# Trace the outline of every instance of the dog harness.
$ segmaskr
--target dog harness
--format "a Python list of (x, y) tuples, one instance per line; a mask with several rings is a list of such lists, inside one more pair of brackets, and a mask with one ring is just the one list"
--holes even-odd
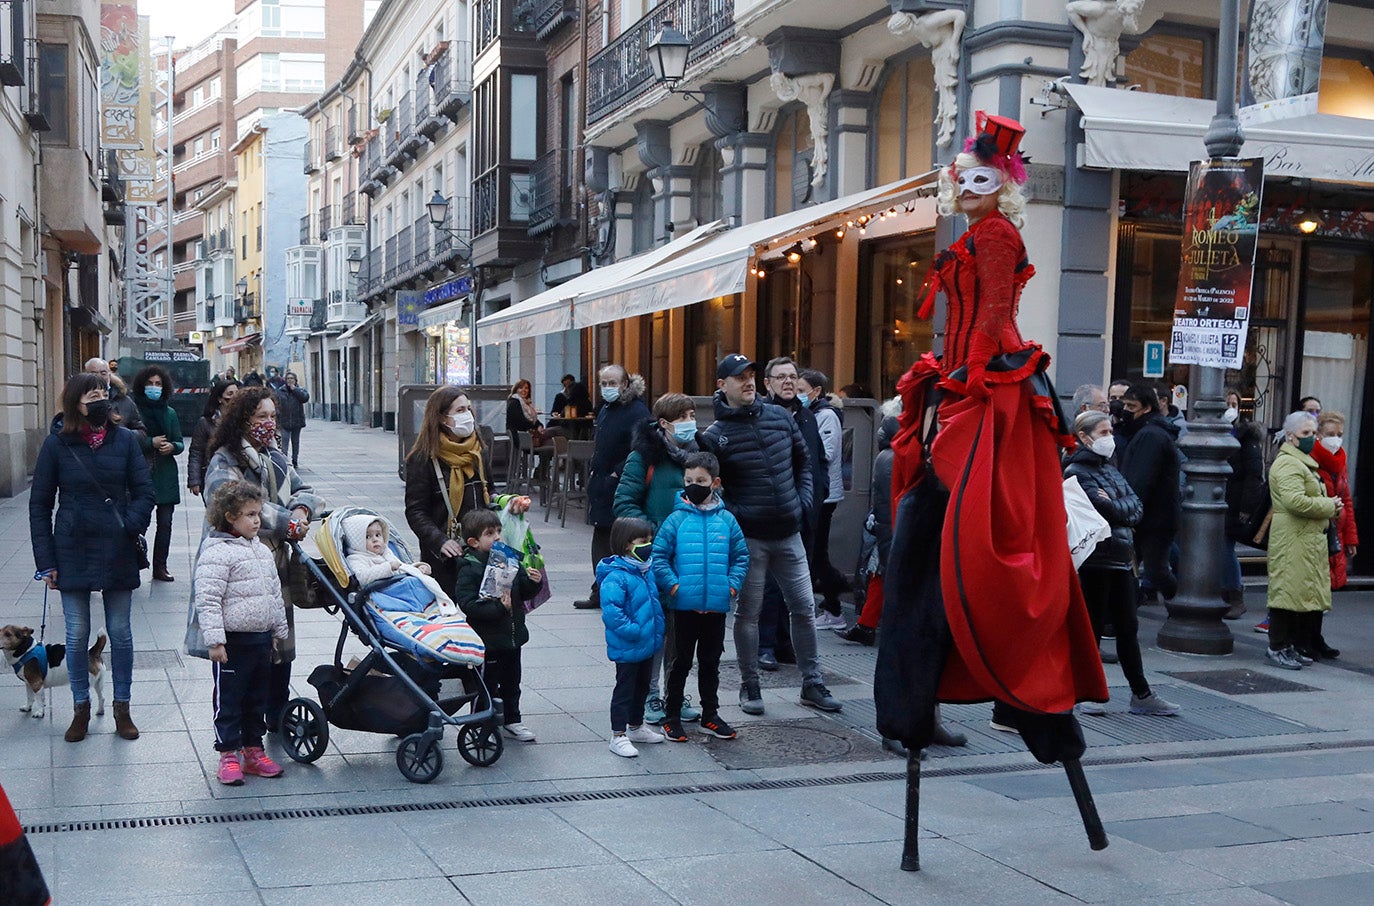
[(46, 647), (43, 643), (36, 643), (14, 663), (13, 668), (16, 675), (22, 678), (24, 666), (29, 663), (35, 664), (38, 668), (42, 678), (46, 679), (49, 669), (49, 662)]

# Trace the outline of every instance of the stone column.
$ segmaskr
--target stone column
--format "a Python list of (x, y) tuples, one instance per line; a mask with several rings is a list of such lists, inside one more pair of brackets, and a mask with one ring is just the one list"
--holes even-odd
[(835, 153), (831, 168), (835, 197), (842, 197), (868, 188), (870, 134), (873, 128), (870, 118), (872, 99), (871, 92), (845, 89), (836, 89), (830, 95), (831, 112), (835, 125), (833, 130)]
[(691, 203), (695, 168), (687, 165), (675, 164), (670, 166), (659, 167), (649, 173), (655, 187), (654, 206), (655, 240), (656, 244), (668, 241), (690, 229), (693, 223)]
[(723, 200), (722, 217), (733, 227), (763, 219), (766, 211), (767, 189), (767, 162), (772, 143), (771, 137), (765, 133), (754, 133), (741, 131), (718, 139), (715, 145), (722, 153)]

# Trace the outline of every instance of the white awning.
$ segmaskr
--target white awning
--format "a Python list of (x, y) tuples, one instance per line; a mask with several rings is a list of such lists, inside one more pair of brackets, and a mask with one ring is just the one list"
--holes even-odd
[[(1082, 113), (1086, 140), (1080, 165), (1094, 168), (1160, 171), (1187, 171), (1191, 161), (1206, 158), (1203, 137), (1216, 111), (1215, 101), (1066, 83), (1064, 88)], [(1374, 184), (1374, 121), (1325, 113), (1266, 123), (1246, 128), (1241, 156), (1265, 158), (1265, 176), (1286, 176), (1356, 183)]]
[(934, 182), (937, 170), (925, 174), (725, 231), (705, 239), (692, 249), (626, 279), (618, 280), (579, 296), (573, 309), (573, 327), (581, 328), (678, 307), (744, 291), (751, 263), (769, 244), (807, 237), (861, 213), (869, 213), (910, 200), (925, 186)]
[(436, 327), (461, 318), (463, 306), (467, 304), (468, 299), (464, 297), (420, 311), (417, 316), (416, 329), (423, 329), (429, 327)]
[(703, 237), (721, 228), (721, 221), (715, 221), (699, 227), (659, 248), (595, 269), (479, 320), (476, 325), (480, 345), (488, 345), (567, 330), (574, 326), (573, 304), (580, 295), (616, 286), (619, 282), (655, 264), (680, 254), (697, 243)]
[(382, 318), (382, 312), (380, 309), (371, 313), (365, 318), (352, 326), (342, 333), (337, 338), (337, 342), (344, 342), (354, 335), (366, 329), (379, 322)]

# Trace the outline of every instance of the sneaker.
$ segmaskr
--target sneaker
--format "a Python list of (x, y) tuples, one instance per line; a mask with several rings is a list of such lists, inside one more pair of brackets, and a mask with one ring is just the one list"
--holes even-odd
[(686, 696), (680, 709), (680, 716), (682, 721), (687, 722), (694, 722), (700, 719), (702, 712), (692, 705), (692, 700), (690, 696)]
[(626, 735), (622, 734), (613, 736), (609, 746), (610, 751), (619, 756), (627, 758), (637, 757), (639, 753), (636, 748)]
[[(583, 599), (581, 600), (575, 600), (573, 604), (574, 608), (587, 610), (596, 609), (600, 609), (599, 602), (591, 599)], [(630, 757), (634, 756), (626, 756)]]
[(764, 714), (764, 704), (762, 700), (758, 681), (747, 681), (741, 685), (739, 697), (741, 710), (746, 714), (756, 716)]
[(737, 731), (717, 715), (709, 718), (703, 717), (697, 732), (706, 735), (713, 736), (720, 739), (733, 739), (737, 737)]
[(779, 661), (772, 650), (761, 650), (758, 657), (758, 665), (761, 670), (770, 671), (775, 671), (779, 669)]
[(1255, 626), (1254, 631), (1258, 633), (1267, 634), (1269, 631), (1269, 620), (1266, 616), (1266, 619)]
[(675, 719), (670, 717), (664, 723), (662, 727), (662, 736), (669, 741), (676, 742), (688, 742), (688, 736), (683, 728), (681, 719)]
[(1297, 661), (1303, 666), (1308, 666), (1315, 663), (1315, 658), (1309, 653), (1290, 645), (1286, 650), (1289, 657)]
[(1119, 658), (1113, 647), (1109, 649), (1105, 639), (1099, 643), (1099, 654), (1101, 661), (1105, 664), (1115, 664), (1119, 662)]
[(246, 775), (268, 778), (280, 777), (283, 772), (281, 766), (276, 763), (259, 747), (247, 747), (242, 750), (242, 772)]
[(237, 753), (233, 752), (222, 752), (216, 778), (223, 784), (231, 786), (240, 786), (244, 784), (244, 774)]
[(876, 640), (876, 630), (856, 623), (852, 628), (834, 630), (841, 639), (870, 647), (874, 645)]
[(665, 738), (662, 733), (645, 724), (629, 728), (626, 737), (631, 743), (648, 744), (655, 744), (664, 742)]
[(1093, 702), (1082, 702), (1077, 705), (1078, 712), (1083, 715), (1101, 716), (1106, 714), (1106, 707), (1105, 703)]
[(1288, 649), (1277, 651), (1273, 649), (1266, 649), (1266, 659), (1272, 664), (1282, 669), (1291, 670), (1301, 670), (1303, 666), (1299, 661), (1289, 655)]
[(1163, 699), (1157, 694), (1152, 692), (1143, 698), (1132, 694), (1129, 706), (1129, 712), (1133, 714), (1153, 716), (1174, 716), (1180, 711), (1180, 707)]
[(655, 725), (659, 725), (663, 723), (667, 717), (663, 700), (658, 696), (651, 694), (646, 700), (644, 712), (644, 720), (648, 723)]
[(535, 742), (537, 738), (536, 734), (532, 730), (522, 723), (517, 722), (503, 725), (503, 729), (507, 736), (522, 742)]
[(828, 712), (838, 712), (842, 710), (842, 706), (831, 694), (823, 684), (811, 684), (803, 687), (800, 697), (800, 704)]
[(828, 630), (843, 629), (847, 627), (847, 623), (841, 615), (832, 614), (827, 611), (821, 610), (817, 615), (815, 619), (815, 628), (818, 630)]

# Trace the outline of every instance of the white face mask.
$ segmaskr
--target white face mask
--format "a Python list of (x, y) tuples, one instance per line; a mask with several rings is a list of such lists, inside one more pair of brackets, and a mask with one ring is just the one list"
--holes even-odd
[(980, 166), (959, 171), (957, 178), (958, 188), (960, 193), (967, 191), (975, 194), (984, 196), (993, 194), (999, 191), (1002, 185), (1003, 179), (1001, 172), (994, 167)]
[(1115, 449), (1115, 440), (1114, 436), (1109, 434), (1094, 439), (1090, 447), (1093, 452), (1107, 459), (1111, 458)]
[(1228, 407), (1224, 412), (1222, 416), (1223, 420), (1230, 424), (1234, 424), (1237, 420), (1240, 413), (1236, 407)]
[(475, 426), (475, 419), (471, 412), (463, 412), (449, 417), (448, 422), (453, 433), (460, 438), (465, 438), (469, 436), (474, 432)]
[(1321, 438), (1320, 442), (1330, 453), (1334, 454), (1341, 449), (1343, 441), (1343, 437), (1337, 436), (1328, 436)]

